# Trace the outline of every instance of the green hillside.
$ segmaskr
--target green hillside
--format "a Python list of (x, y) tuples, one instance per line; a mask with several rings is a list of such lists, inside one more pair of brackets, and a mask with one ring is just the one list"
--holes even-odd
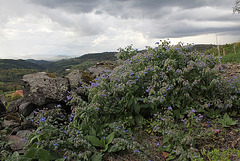
[(6, 59), (0, 59), (0, 69), (11, 69), (15, 68), (16, 69), (30, 69), (43, 70), (46, 68), (43, 66), (39, 65), (35, 63), (30, 62), (25, 60), (19, 59), (20, 60)]
[(64, 59), (56, 62), (52, 62), (52, 63), (46, 65), (46, 68), (48, 72), (54, 73), (59, 76), (62, 76), (66, 74), (66, 69), (75, 69), (84, 70), (94, 65), (98, 62), (103, 61), (114, 61), (116, 52), (105, 52), (101, 53), (87, 54), (79, 57), (68, 59)]
[(224, 63), (239, 63), (240, 61), (240, 42), (237, 42), (235, 43), (223, 45), (220, 45), (219, 48), (219, 53), (218, 50), (217, 46), (212, 48), (208, 50), (204, 53), (208, 55), (210, 54), (214, 54), (212, 55), (217, 56), (219, 55), (223, 57), (222, 58), (221, 62)]

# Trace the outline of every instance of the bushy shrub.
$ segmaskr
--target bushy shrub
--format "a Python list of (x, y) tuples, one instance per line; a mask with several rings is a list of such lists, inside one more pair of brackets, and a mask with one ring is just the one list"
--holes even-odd
[[(160, 44), (158, 42), (155, 48), (148, 47), (147, 52), (139, 52), (131, 46), (121, 50), (117, 55), (119, 66), (115, 68), (113, 72), (104, 75), (96, 79), (96, 83), (92, 83), (92, 85), (89, 89), (89, 101), (79, 105), (83, 108), (77, 114), (78, 122), (83, 126), (103, 127), (100, 125), (114, 121), (121, 122), (125, 125), (133, 126), (136, 124), (141, 124), (143, 118), (147, 118), (158, 112), (163, 112), (169, 107), (173, 108), (174, 117), (181, 119), (186, 115), (188, 110), (194, 109), (198, 112), (204, 113), (210, 109), (220, 109), (224, 110), (230, 108), (237, 103), (238, 92), (238, 88), (231, 83), (225, 81), (221, 76), (221, 65), (218, 65), (219, 58), (195, 52), (189, 52), (190, 46), (182, 47), (171, 46), (165, 41)], [(129, 117), (133, 117), (133, 120), (127, 121)]]

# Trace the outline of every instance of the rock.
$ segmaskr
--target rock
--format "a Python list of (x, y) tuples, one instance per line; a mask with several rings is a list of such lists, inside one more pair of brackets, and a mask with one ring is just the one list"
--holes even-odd
[(7, 113), (14, 112), (18, 112), (19, 107), (24, 101), (24, 99), (18, 99), (18, 100), (10, 102), (9, 107), (8, 105)]
[(53, 109), (59, 107), (59, 108), (63, 106), (62, 105), (57, 103), (50, 103), (44, 106), (46, 107), (44, 108), (49, 109)]
[(7, 104), (7, 101), (5, 96), (4, 95), (0, 95), (0, 101), (6, 108)]
[(5, 116), (3, 121), (2, 124), (3, 127), (10, 126), (12, 128), (19, 126), (20, 126), (21, 122), (21, 119), (19, 114), (17, 113), (11, 113)]
[(70, 86), (69, 82), (67, 78), (52, 78), (48, 76), (46, 72), (39, 72), (39, 73), (24, 75), (22, 80), (24, 97), (25, 101), (30, 102), (38, 106), (41, 106), (49, 102), (58, 102), (66, 99), (67, 95), (67, 91), (68, 91)]
[(27, 116), (31, 114), (36, 107), (37, 106), (29, 102), (24, 102), (26, 103), (22, 103), (19, 107), (19, 113), (26, 117)]
[(6, 111), (7, 102), (5, 96), (4, 95), (0, 95), (0, 115), (3, 113), (7, 112)]
[(80, 70), (74, 70), (65, 77), (68, 78), (71, 88), (71, 89), (76, 88), (80, 86), (82, 81), (82, 74)]
[(20, 123), (13, 120), (7, 120), (5, 119), (2, 123), (3, 128), (4, 128), (8, 126), (12, 128), (15, 127), (20, 126)]
[(16, 135), (17, 136), (23, 138), (27, 137), (28, 135), (32, 133), (30, 130), (21, 130), (17, 132)]
[(37, 123), (36, 125), (33, 121), (25, 119), (24, 120), (22, 123), (22, 129), (25, 130), (29, 129), (33, 129), (37, 128)]
[(25, 144), (24, 138), (14, 135), (12, 135), (8, 137), (8, 141), (12, 141), (14, 143), (10, 144), (11, 149), (14, 151), (22, 150), (24, 148)]

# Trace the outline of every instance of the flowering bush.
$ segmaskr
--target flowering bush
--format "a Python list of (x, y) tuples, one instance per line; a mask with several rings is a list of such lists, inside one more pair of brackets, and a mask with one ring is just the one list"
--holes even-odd
[(210, 109), (227, 109), (232, 107), (236, 102), (238, 95), (238, 88), (222, 79), (220, 75), (221, 69), (219, 62), (219, 58), (214, 57), (200, 53), (189, 51), (190, 46), (185, 47), (181, 46), (178, 48), (174, 46), (170, 46), (168, 42), (165, 41), (153, 48), (148, 47), (146, 52), (137, 52), (131, 45), (125, 49), (121, 49), (117, 55), (119, 66), (115, 68), (113, 72), (104, 75), (96, 80), (89, 89), (89, 102), (85, 102), (83, 110), (78, 113), (80, 123), (88, 125), (99, 126), (107, 122), (125, 120), (133, 115), (134, 121), (128, 122), (125, 121), (124, 124), (131, 124), (130, 126), (141, 123), (143, 118), (151, 117), (155, 112), (163, 112), (171, 106), (174, 117), (181, 119), (187, 115), (186, 111), (194, 108), (198, 112), (204, 112)]

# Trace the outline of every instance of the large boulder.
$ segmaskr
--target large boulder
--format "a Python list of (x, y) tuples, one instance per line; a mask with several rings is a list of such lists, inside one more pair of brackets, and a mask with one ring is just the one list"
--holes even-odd
[(67, 94), (69, 90), (70, 87), (69, 82), (67, 78), (55, 78), (49, 77), (47, 73), (45, 72), (39, 72), (39, 73), (24, 75), (22, 80), (23, 84), (23, 88), (24, 100), (28, 102), (30, 102), (38, 106), (41, 106), (49, 102), (58, 102), (64, 100), (66, 100)]
[(6, 112), (6, 109), (7, 103), (6, 99), (4, 95), (0, 95), (0, 115), (5, 112)]

